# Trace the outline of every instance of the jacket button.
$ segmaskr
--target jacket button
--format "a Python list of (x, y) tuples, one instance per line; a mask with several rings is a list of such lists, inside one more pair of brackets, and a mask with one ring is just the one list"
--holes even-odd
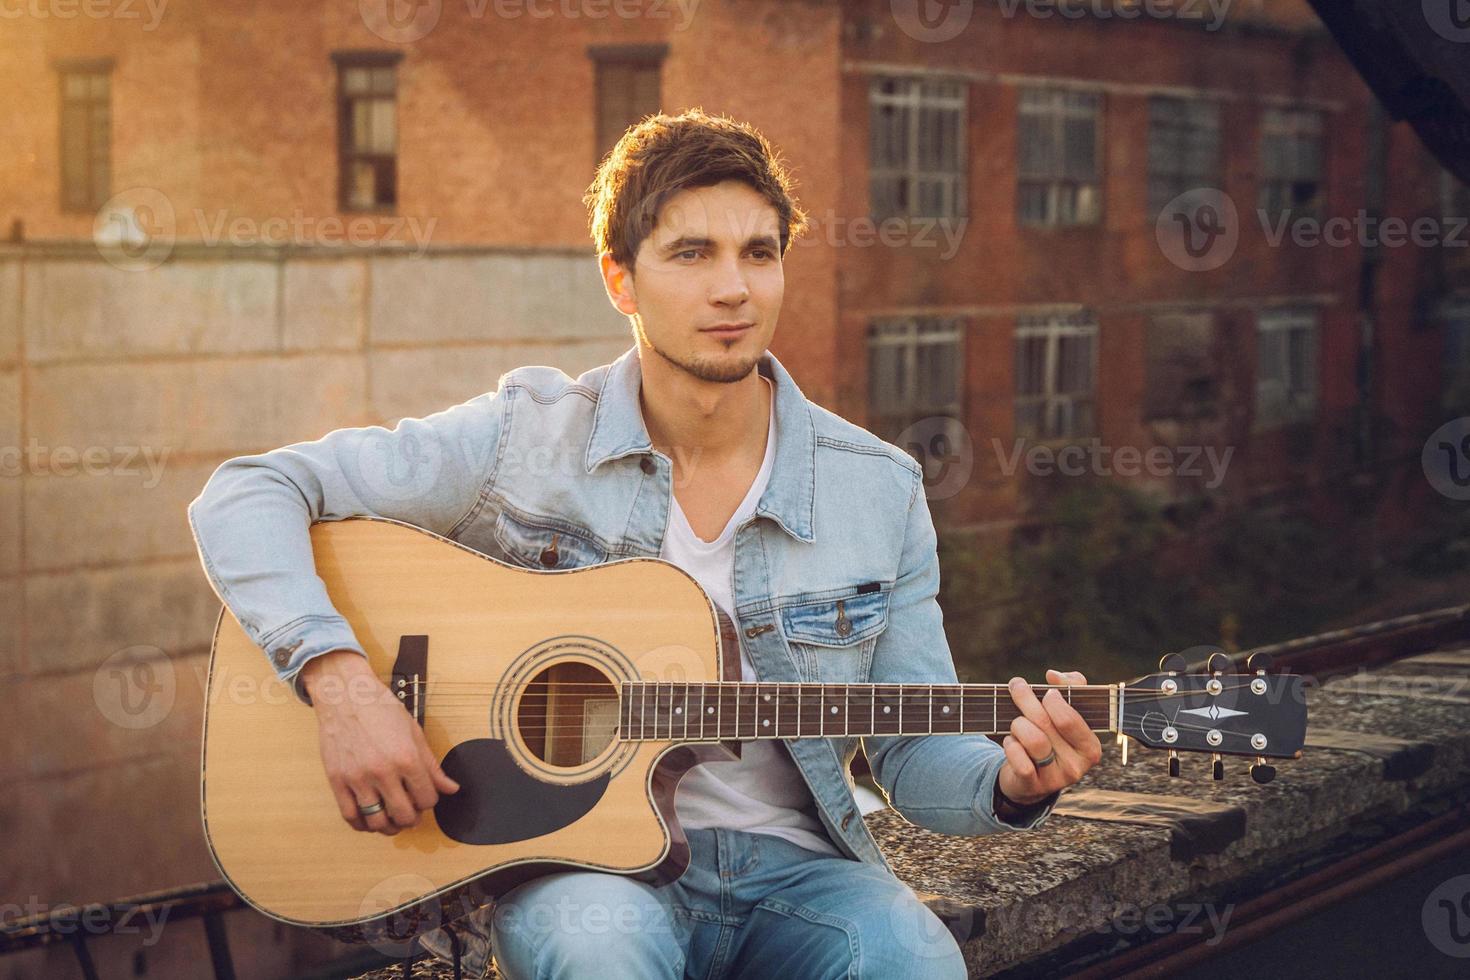
[(854, 815), (853, 811), (849, 811), (843, 818), (841, 822), (841, 829), (846, 831)]
[(558, 563), (559, 557), (557, 546), (557, 541), (560, 534), (554, 533), (550, 544), (540, 553), (539, 558), (542, 565), (546, 567), (553, 567)]
[(286, 649), (282, 648), (275, 651), (273, 655), (273, 660), (276, 665), (280, 667), (286, 666), (289, 662), (290, 654)]
[(650, 457), (644, 456), (640, 461), (640, 467), (643, 472), (648, 475), (652, 475), (656, 469), (655, 463)]

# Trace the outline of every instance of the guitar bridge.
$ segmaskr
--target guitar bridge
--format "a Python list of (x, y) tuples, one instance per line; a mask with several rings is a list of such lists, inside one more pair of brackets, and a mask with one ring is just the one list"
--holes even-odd
[(425, 702), (424, 692), (427, 681), (427, 635), (403, 635), (400, 639), (397, 657), (394, 664), (391, 682), (392, 690), (421, 727), (423, 726)]

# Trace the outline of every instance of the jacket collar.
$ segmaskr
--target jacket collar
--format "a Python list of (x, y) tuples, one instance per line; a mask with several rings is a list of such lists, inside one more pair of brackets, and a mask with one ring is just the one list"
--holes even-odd
[[(815, 459), (816, 436), (809, 403), (788, 372), (772, 353), (765, 351), (757, 369), (773, 383), (778, 440), (769, 483), (758, 502), (755, 513), (769, 517), (794, 538), (809, 543), (815, 540), (813, 531)], [(588, 474), (605, 461), (635, 454), (646, 454), (654, 452), (640, 409), (641, 362), (635, 345), (610, 364), (595, 410), (585, 458), (585, 467)]]

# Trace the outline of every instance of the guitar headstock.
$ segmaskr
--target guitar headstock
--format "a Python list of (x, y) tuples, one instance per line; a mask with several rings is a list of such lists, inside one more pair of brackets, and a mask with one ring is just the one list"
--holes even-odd
[(1205, 752), (1213, 754), (1213, 778), (1223, 779), (1223, 755), (1254, 756), (1251, 773), (1257, 782), (1269, 782), (1276, 772), (1265, 759), (1296, 757), (1305, 742), (1307, 716), (1301, 675), (1268, 673), (1271, 661), (1265, 654), (1252, 655), (1245, 673), (1236, 673), (1230, 658), (1222, 652), (1211, 653), (1202, 673), (1188, 673), (1184, 656), (1170, 653), (1160, 660), (1160, 671), (1125, 685), (1117, 730), (1149, 746), (1168, 750), (1170, 776), (1179, 775), (1179, 752)]

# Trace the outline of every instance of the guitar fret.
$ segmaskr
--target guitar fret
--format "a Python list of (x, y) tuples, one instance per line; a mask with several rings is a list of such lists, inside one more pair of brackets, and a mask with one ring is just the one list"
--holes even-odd
[[(939, 690), (931, 700), (931, 730), (943, 733), (959, 733), (964, 731), (961, 722), (962, 709), (961, 702), (961, 689), (959, 685), (938, 685)], [(937, 705), (939, 727), (935, 730), (933, 720)]]
[(778, 722), (779, 736), (788, 737), (798, 735), (800, 730), (800, 716), (801, 684), (777, 684), (778, 716), (784, 720), (784, 725)]

